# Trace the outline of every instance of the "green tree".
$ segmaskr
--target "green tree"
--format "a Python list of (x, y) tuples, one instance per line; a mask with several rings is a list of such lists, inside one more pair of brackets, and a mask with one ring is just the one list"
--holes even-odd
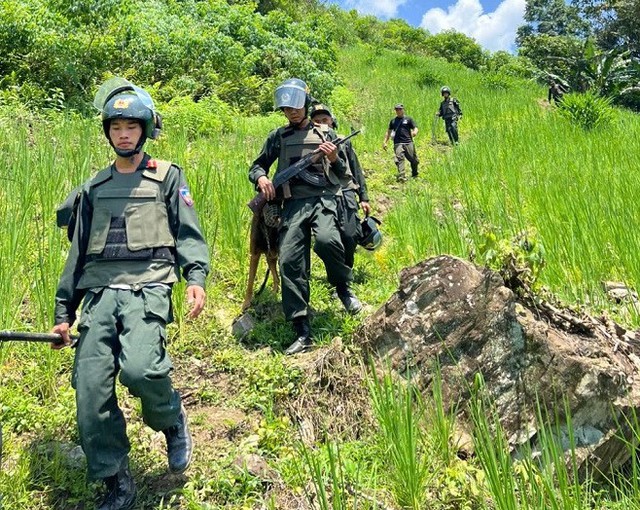
[(525, 24), (519, 27), (517, 31), (516, 44), (521, 47), (525, 40), (538, 35), (574, 37), (585, 37), (589, 32), (589, 24), (581, 18), (579, 10), (576, 6), (568, 4), (563, 0), (527, 0), (524, 17)]
[(458, 62), (472, 69), (478, 70), (484, 64), (485, 56), (481, 47), (471, 38), (462, 33), (451, 30), (447, 30), (428, 38), (426, 44), (429, 51), (432, 55), (442, 57), (451, 62)]

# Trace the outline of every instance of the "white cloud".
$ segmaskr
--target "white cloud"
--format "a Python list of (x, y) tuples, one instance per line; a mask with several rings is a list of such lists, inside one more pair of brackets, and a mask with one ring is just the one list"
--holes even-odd
[(458, 0), (455, 4), (449, 6), (446, 11), (440, 8), (431, 9), (423, 15), (421, 26), (434, 34), (449, 29), (454, 29), (473, 38), (485, 48), (493, 51), (500, 50), (511, 50), (514, 44), (517, 27), (523, 24), (523, 17), (526, 4), (525, 0), (503, 0), (493, 13), (485, 13), (479, 0)]
[(344, 3), (344, 8), (349, 9), (355, 9), (362, 14), (371, 14), (378, 17), (385, 18), (391, 18), (396, 16), (399, 7), (407, 2), (407, 0), (346, 0)]

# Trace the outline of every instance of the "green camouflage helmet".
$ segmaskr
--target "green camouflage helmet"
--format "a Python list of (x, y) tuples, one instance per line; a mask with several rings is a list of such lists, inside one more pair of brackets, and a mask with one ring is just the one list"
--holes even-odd
[[(148, 92), (138, 87), (122, 77), (112, 77), (103, 83), (98, 90), (94, 98), (93, 105), (101, 114), (104, 133), (118, 155), (127, 157), (139, 153), (147, 138), (156, 139), (162, 127), (161, 116), (156, 112), (153, 101)], [(109, 135), (110, 122), (115, 119), (128, 119), (140, 121), (143, 132), (135, 149), (126, 152), (114, 147)]]

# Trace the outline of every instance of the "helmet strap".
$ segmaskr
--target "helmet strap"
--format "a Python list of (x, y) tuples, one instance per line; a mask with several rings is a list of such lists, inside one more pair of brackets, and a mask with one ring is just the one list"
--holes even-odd
[(114, 150), (117, 155), (121, 157), (128, 158), (140, 153), (147, 139), (143, 123), (141, 121), (140, 123), (142, 127), (142, 133), (140, 138), (135, 148), (134, 149), (124, 150), (116, 148), (109, 135), (109, 128), (110, 120), (103, 122), (103, 130), (111, 146)]

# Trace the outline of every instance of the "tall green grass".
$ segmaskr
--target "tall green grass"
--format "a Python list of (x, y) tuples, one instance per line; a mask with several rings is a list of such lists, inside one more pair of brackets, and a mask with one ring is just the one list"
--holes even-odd
[[(568, 300), (609, 309), (628, 324), (639, 324), (635, 309), (609, 305), (599, 285), (602, 280), (619, 279), (636, 288), (640, 281), (640, 239), (635, 230), (640, 215), (633, 202), (640, 188), (636, 159), (640, 143), (640, 124), (633, 115), (617, 111), (608, 131), (585, 132), (537, 102), (545, 92), (531, 84), (513, 82), (508, 89), (485, 88), (481, 74), (439, 60), (414, 57), (412, 66), (401, 65), (397, 53), (356, 48), (345, 52), (340, 65), (344, 84), (335, 98), (344, 111), (336, 111), (342, 126), (366, 127), (353, 142), (367, 173), (374, 214), (383, 218), (384, 245), (379, 251), (357, 255), (356, 293), (375, 308), (396, 289), (398, 272), (406, 266), (441, 252), (464, 256), (477, 252), (487, 230), (508, 240), (523, 229), (534, 228), (546, 248), (546, 265), (540, 277), (543, 283)], [(365, 439), (357, 454), (366, 461), (358, 482), (363, 494), (381, 492), (408, 508), (544, 509), (637, 508), (640, 490), (635, 476), (612, 478), (610, 492), (601, 498), (593, 486), (579, 483), (561, 466), (569, 453), (558, 444), (554, 413), (539, 416), (542, 426), (536, 456), (514, 463), (489, 402), (471, 401), (477, 459), (461, 462), (454, 439), (456, 407), (445, 406), (440, 378), (435, 368), (431, 395), (418, 395), (414, 387), (398, 384), (386, 376), (370, 381), (371, 406), (380, 426)], [(51, 327), (55, 287), (69, 246), (64, 233), (55, 227), (55, 207), (68, 192), (110, 161), (112, 155), (97, 120), (61, 115), (42, 117), (0, 109), (0, 329), (47, 330)], [(198, 337), (198, 348), (181, 344), (182, 351), (209, 353), (201, 362), (204, 370), (225, 372), (229, 366), (215, 367), (214, 343), (223, 341), (238, 348), (239, 362), (256, 379), (249, 402), (261, 402), (280, 388), (265, 369), (250, 370), (256, 359), (221, 326), (239, 313), (246, 278), (249, 218), (247, 203), (254, 193), (246, 175), (269, 130), (283, 123), (281, 115), (263, 118), (235, 117), (223, 131), (195, 137), (192, 129), (167, 122), (166, 136), (146, 147), (153, 156), (174, 161), (185, 170), (212, 255), (212, 274), (208, 282), (209, 308), (199, 323), (185, 323), (184, 287), (176, 287), (175, 303), (181, 343)], [(46, 497), (58, 476), (39, 471), (35, 481), (28, 465), (39, 458), (29, 450), (29, 438), (63, 437), (75, 441), (73, 393), (68, 384), (72, 355), (68, 350), (52, 353), (47, 346), (9, 345), (0, 348), (0, 420), (4, 426), (7, 459), (0, 481), (6, 508), (37, 500), (35, 508), (52, 508)], [(416, 144), (422, 161), (421, 178), (399, 188), (391, 155), (380, 148), (394, 104), (401, 100), (421, 128)], [(347, 448), (328, 438), (322, 466), (307, 462), (329, 490), (326, 505), (348, 506), (354, 499), (330, 496), (344, 490), (345, 473), (340, 466), (353, 461)], [(441, 122), (438, 126), (437, 144), (430, 144), (430, 126), (445, 83), (462, 102), (461, 146), (449, 149)], [(323, 340), (342, 335), (348, 343), (358, 319), (343, 320), (340, 332), (323, 311), (334, 312), (321, 265), (314, 265), (312, 299), (319, 309), (318, 330)], [(216, 500), (221, 486), (198, 471), (201, 489), (185, 488), (190, 507)], [(637, 421), (626, 424), (631, 432), (625, 438), (631, 451), (639, 443)], [(274, 317), (274, 326), (264, 333), (279, 336), (291, 334)], [(281, 345), (279, 338), (267, 345)]]

